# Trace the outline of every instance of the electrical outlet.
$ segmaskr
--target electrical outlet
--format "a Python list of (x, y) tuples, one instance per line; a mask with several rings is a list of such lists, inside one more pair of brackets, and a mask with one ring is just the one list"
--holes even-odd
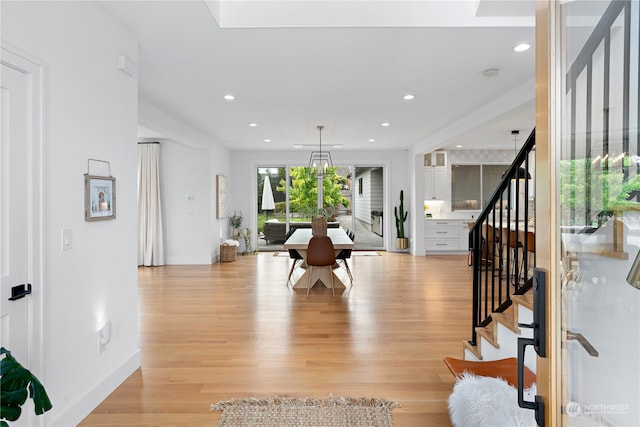
[(98, 332), (98, 354), (102, 354), (106, 349), (106, 344), (103, 343), (103, 341), (102, 336), (100, 332)]
[(107, 320), (101, 329), (97, 332), (98, 338), (98, 354), (102, 354), (106, 349), (106, 345), (110, 342), (111, 336), (111, 321)]

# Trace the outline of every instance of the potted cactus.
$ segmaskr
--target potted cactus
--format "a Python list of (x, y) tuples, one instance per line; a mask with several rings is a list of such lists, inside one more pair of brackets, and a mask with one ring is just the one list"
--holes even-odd
[(404, 230), (404, 224), (407, 218), (408, 212), (404, 211), (403, 196), (403, 192), (401, 189), (400, 194), (400, 203), (399, 207), (394, 207), (395, 222), (396, 226), (397, 236), (396, 243), (397, 249), (401, 249), (403, 250), (408, 248), (408, 239), (405, 235)]

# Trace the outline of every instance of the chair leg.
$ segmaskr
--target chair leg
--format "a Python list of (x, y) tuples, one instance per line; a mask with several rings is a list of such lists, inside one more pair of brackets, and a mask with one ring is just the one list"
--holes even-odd
[(348, 263), (346, 259), (343, 259), (342, 261), (346, 271), (350, 280), (350, 283), (353, 284), (353, 279), (352, 274), (349, 267)]
[(334, 274), (332, 269), (330, 265), (329, 268), (329, 269), (331, 281), (332, 296), (335, 296), (334, 277)]
[(312, 285), (311, 280), (312, 280), (313, 272), (313, 267), (309, 265), (308, 266), (308, 274), (309, 276), (308, 281), (307, 292), (307, 296), (309, 295), (310, 289)]
[(287, 286), (289, 282), (290, 282), (292, 274), (295, 268), (295, 267), (299, 260), (298, 259), (294, 259), (292, 264), (291, 267), (286, 284)]

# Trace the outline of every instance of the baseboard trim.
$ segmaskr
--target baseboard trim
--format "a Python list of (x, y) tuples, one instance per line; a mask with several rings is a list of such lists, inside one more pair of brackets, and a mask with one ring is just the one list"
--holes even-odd
[(204, 265), (211, 264), (211, 258), (206, 257), (190, 258), (185, 258), (177, 257), (175, 258), (167, 258), (166, 265)]
[(125, 361), (85, 395), (72, 403), (68, 409), (50, 420), (46, 425), (53, 427), (65, 427), (77, 425), (87, 416), (122, 383), (141, 366), (141, 355), (139, 350), (137, 350), (130, 358)]

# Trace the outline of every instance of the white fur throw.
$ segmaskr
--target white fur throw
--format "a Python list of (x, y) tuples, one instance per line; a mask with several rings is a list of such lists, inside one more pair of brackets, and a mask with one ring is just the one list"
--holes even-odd
[[(484, 427), (488, 426), (497, 427), (536, 427), (534, 411), (518, 407), (517, 399), (517, 390), (501, 378), (486, 377), (464, 374), (462, 378), (458, 379), (449, 398), (449, 410), (452, 423), (455, 427)], [(532, 402), (536, 393), (535, 383), (531, 389), (525, 390), (524, 399)]]

